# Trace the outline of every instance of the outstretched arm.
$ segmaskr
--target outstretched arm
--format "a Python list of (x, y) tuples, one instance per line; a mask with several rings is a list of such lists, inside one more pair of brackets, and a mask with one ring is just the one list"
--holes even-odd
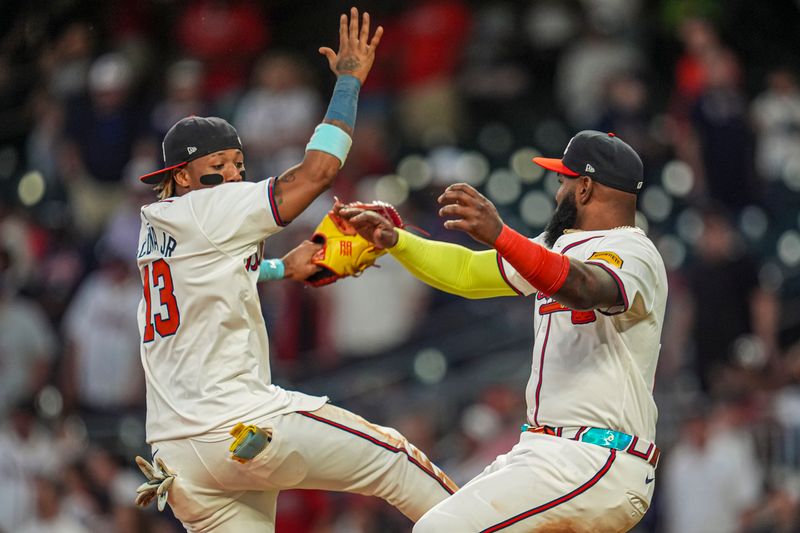
[(305, 156), (302, 162), (284, 172), (275, 182), (273, 194), (280, 222), (287, 224), (295, 218), (320, 194), (329, 187), (343, 164), (350, 146), (355, 119), (358, 93), (372, 66), (376, 49), (383, 33), (383, 28), (379, 26), (373, 36), (369, 40), (370, 18), (368, 13), (364, 13), (360, 25), (358, 9), (352, 8), (349, 16), (341, 14), (339, 34), (340, 40), (338, 53), (327, 47), (320, 48), (319, 52), (327, 58), (331, 69), (337, 76), (337, 83), (325, 119), (317, 128), (308, 145)]
[(438, 200), (443, 206), (440, 210), (440, 216), (451, 218), (444, 223), (446, 228), (464, 231), (476, 240), (493, 247), (507, 261), (534, 287), (570, 309), (583, 310), (610, 308), (623, 303), (623, 297), (617, 284), (611, 275), (602, 268), (551, 251), (531, 241), (504, 224), (493, 204), (476, 190), (467, 184), (455, 184), (448, 187)]
[(360, 235), (380, 248), (385, 248), (413, 275), (430, 286), (449, 293), (471, 299), (488, 298), (502, 296), (513, 296), (517, 293), (510, 287), (500, 273), (497, 254), (494, 250), (478, 252), (454, 244), (421, 238), (403, 230), (395, 228), (393, 224), (375, 212), (336, 204), (334, 211), (353, 225)]

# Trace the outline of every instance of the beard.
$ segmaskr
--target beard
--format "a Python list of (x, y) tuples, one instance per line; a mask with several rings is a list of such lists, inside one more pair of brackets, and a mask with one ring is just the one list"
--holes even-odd
[(566, 195), (558, 205), (553, 215), (545, 228), (545, 241), (548, 248), (552, 248), (557, 239), (568, 229), (574, 228), (577, 221), (577, 214), (578, 216), (577, 205), (573, 195)]

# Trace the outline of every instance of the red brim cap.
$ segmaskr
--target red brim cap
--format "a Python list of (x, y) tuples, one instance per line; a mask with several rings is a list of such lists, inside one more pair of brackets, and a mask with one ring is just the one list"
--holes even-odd
[(549, 170), (568, 176), (576, 177), (580, 175), (580, 174), (571, 170), (564, 165), (561, 159), (552, 158), (534, 157), (532, 161), (542, 167)]
[(139, 177), (140, 181), (147, 184), (156, 185), (160, 183), (164, 178), (164, 174), (170, 171), (181, 167), (187, 164), (187, 162), (181, 162), (181, 163), (164, 168), (147, 174)]

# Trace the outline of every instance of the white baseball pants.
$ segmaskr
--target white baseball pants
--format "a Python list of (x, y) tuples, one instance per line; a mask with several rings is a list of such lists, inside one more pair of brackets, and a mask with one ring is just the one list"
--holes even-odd
[(415, 525), (413, 533), (457, 532), (461, 533), (580, 532), (604, 533), (628, 531), (642, 518), (648, 507), (653, 493), (654, 467), (642, 459), (626, 453), (591, 444), (543, 434), (523, 432), (519, 443), (508, 453), (499, 457), (479, 475), (450, 497), (426, 513)]
[(231, 459), (228, 448), (233, 439), (215, 442), (184, 439), (154, 443), (152, 449), (155, 457), (161, 457), (169, 468), (177, 472), (177, 477), (170, 490), (168, 501), (174, 513), (190, 532), (214, 532), (274, 531), (276, 502), (280, 489), (315, 489), (350, 492), (381, 497), (414, 521), (458, 489), (451, 480), (422, 453), (394, 429), (378, 426), (348, 411), (328, 404), (315, 411), (290, 413), (269, 419), (269, 424), (259, 424), (272, 430), (272, 442), (250, 462), (241, 464)]

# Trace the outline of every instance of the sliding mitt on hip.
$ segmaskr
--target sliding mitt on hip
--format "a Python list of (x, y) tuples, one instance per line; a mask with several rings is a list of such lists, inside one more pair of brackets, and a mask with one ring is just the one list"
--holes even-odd
[[(321, 270), (305, 280), (308, 284), (315, 287), (327, 285), (347, 276), (358, 276), (367, 268), (374, 265), (376, 259), (385, 254), (386, 250), (377, 247), (359, 235), (355, 229), (349, 222), (338, 216), (332, 210), (321, 220), (310, 240), (323, 246), (311, 259)], [(376, 212), (400, 229), (406, 226), (394, 207), (387, 203), (376, 201), (369, 203), (354, 202), (347, 206)]]

